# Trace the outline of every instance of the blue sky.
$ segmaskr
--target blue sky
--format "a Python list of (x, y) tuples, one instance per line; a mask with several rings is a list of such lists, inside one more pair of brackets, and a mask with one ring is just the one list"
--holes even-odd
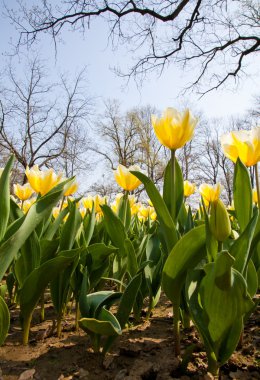
[[(48, 62), (49, 71), (53, 77), (59, 72), (66, 72), (72, 76), (84, 66), (87, 66), (88, 87), (90, 95), (96, 98), (96, 111), (101, 114), (103, 107), (103, 100), (109, 98), (115, 98), (120, 100), (123, 109), (128, 109), (134, 106), (150, 104), (161, 110), (169, 106), (180, 108), (189, 105), (194, 109), (202, 110), (209, 117), (226, 117), (243, 114), (253, 103), (253, 95), (257, 94), (260, 79), (259, 70), (257, 76), (257, 63), (252, 63), (248, 71), (251, 75), (244, 77), (237, 89), (226, 87), (221, 90), (211, 92), (200, 99), (195, 93), (189, 93), (184, 96), (179, 94), (191, 79), (193, 71), (183, 71), (173, 66), (168, 69), (159, 77), (154, 74), (150, 74), (140, 87), (133, 80), (127, 84), (125, 80), (117, 76), (110, 68), (119, 67), (125, 69), (131, 64), (131, 55), (125, 47), (120, 47), (117, 51), (113, 51), (107, 40), (108, 31), (105, 22), (100, 19), (92, 23), (84, 38), (79, 32), (67, 32), (62, 35), (64, 41), (58, 44), (58, 50), (57, 59), (55, 59), (54, 47), (51, 39), (48, 35), (43, 35), (38, 45), (34, 45), (34, 49)], [(0, 18), (1, 45), (0, 50), (1, 67), (6, 62), (5, 53), (10, 51), (9, 38), (17, 39), (17, 33), (1, 13)], [(16, 7), (16, 0), (10, 0), (7, 5)], [(30, 50), (29, 54), (34, 53)]]

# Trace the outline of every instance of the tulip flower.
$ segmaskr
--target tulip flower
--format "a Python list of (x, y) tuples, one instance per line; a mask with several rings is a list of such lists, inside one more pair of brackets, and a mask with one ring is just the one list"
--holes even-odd
[(14, 193), (20, 200), (24, 201), (30, 198), (34, 191), (30, 184), (28, 183), (27, 183), (23, 185), (15, 184), (13, 185)]
[(54, 207), (52, 211), (52, 214), (55, 219), (57, 218), (60, 213), (60, 207)]
[(102, 215), (102, 210), (100, 206), (105, 205), (103, 204), (107, 204), (107, 197), (101, 197), (98, 195), (97, 194), (94, 198), (95, 212), (97, 213), (101, 213)]
[(191, 113), (188, 109), (181, 113), (173, 108), (167, 108), (164, 112), (162, 117), (158, 118), (156, 115), (152, 115), (151, 119), (154, 130), (157, 137), (161, 144), (172, 150), (179, 149), (192, 139), (194, 132), (195, 127), (199, 119), (193, 117)]
[(219, 198), (222, 188), (220, 184), (219, 183), (214, 185), (212, 185), (204, 183), (200, 185), (199, 190), (200, 193), (206, 206), (207, 206), (212, 202), (216, 202)]
[(136, 177), (132, 174), (131, 175), (130, 171), (140, 171), (140, 170), (139, 166), (135, 165), (131, 166), (127, 168), (119, 163), (117, 170), (114, 171), (114, 173), (115, 179), (119, 186), (123, 188), (124, 190), (128, 191), (132, 191), (138, 187), (141, 183), (141, 181)]
[(139, 203), (134, 203), (131, 207), (131, 215), (136, 215), (138, 212), (141, 206), (141, 204)]
[(79, 208), (79, 211), (83, 220), (84, 216), (85, 217), (87, 210), (86, 208)]
[(25, 214), (26, 213), (27, 213), (32, 205), (36, 202), (36, 198), (34, 197), (25, 201), (20, 204), (21, 208)]
[(83, 207), (87, 209), (88, 210), (92, 210), (94, 199), (91, 195), (88, 196), (83, 198), (82, 201)]
[(221, 143), (223, 151), (226, 156), (227, 157), (234, 162), (236, 163), (238, 156), (245, 166), (252, 166), (257, 164), (260, 160), (260, 126), (248, 131), (244, 130), (230, 132), (221, 136)]
[(62, 174), (57, 175), (53, 170), (54, 169), (50, 169), (43, 171), (38, 168), (38, 165), (34, 165), (30, 170), (29, 167), (26, 168), (25, 173), (30, 184), (34, 191), (41, 194), (42, 196), (46, 194), (61, 181), (62, 175)]
[(184, 182), (184, 196), (187, 197), (191, 196), (196, 190), (196, 186), (190, 182), (186, 180)]
[(77, 182), (73, 182), (71, 185), (64, 194), (64, 196), (69, 196), (73, 194), (77, 191), (78, 187), (78, 183)]
[(258, 202), (257, 189), (253, 189), (253, 201), (257, 206)]

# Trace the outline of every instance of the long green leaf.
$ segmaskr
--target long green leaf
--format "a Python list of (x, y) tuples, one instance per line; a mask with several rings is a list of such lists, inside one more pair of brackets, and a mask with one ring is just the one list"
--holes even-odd
[(175, 158), (175, 169), (174, 167), (175, 175), (175, 180), (174, 189), (171, 188), (171, 170), (172, 160), (169, 160), (169, 161), (166, 167), (164, 177), (163, 198), (168, 208), (169, 212), (171, 212), (171, 202), (172, 198), (171, 193), (173, 190), (175, 194), (175, 200), (176, 204), (174, 210), (175, 208), (174, 222), (176, 223), (177, 219), (183, 203), (184, 192), (184, 188), (182, 172), (180, 166), (176, 157)]
[(40, 265), (41, 257), (40, 246), (38, 238), (35, 230), (29, 237), (21, 248), (21, 252), (19, 257), (15, 263), (14, 269), (17, 280), (20, 288), (22, 286), (25, 280), (29, 275), (32, 271)]
[(165, 263), (163, 270), (162, 285), (164, 290), (166, 294), (173, 303), (175, 300), (180, 294), (182, 287), (185, 282), (186, 276), (188, 270), (195, 267), (206, 255), (206, 248), (205, 250), (206, 241), (205, 226), (204, 225), (197, 227), (190, 231), (179, 240), (172, 250)]
[(110, 237), (112, 242), (114, 246), (119, 247), (120, 251), (124, 252), (125, 246), (125, 241), (127, 237), (124, 226), (120, 218), (115, 215), (109, 206), (105, 205), (104, 205), (102, 206), (101, 206), (104, 216), (104, 221), (107, 232)]
[(245, 231), (244, 230), (252, 217), (253, 206), (252, 197), (252, 190), (250, 178), (248, 170), (245, 165), (241, 162), (239, 157), (236, 162), (234, 174), (233, 194), (235, 210), (236, 211), (236, 215), (241, 231)]
[(4, 169), (0, 178), (0, 242), (3, 238), (8, 224), (9, 219), (10, 207), (10, 173), (14, 160), (14, 156), (11, 156), (8, 161)]
[(19, 293), (20, 301), (20, 311), (22, 319), (26, 319), (30, 316), (37, 304), (39, 299), (49, 282), (53, 279), (62, 271), (73, 262), (79, 253), (79, 249), (73, 250), (60, 252), (58, 256), (44, 263), (40, 266), (32, 271), (30, 275), (26, 279)]
[(0, 295), (0, 347), (4, 342), (6, 337), (9, 329), (10, 323), (10, 316), (8, 308), (3, 298)]
[(171, 216), (165, 203), (162, 197), (153, 182), (146, 176), (142, 173), (137, 171), (131, 171), (131, 173), (135, 175), (144, 185), (147, 193), (154, 207), (159, 221), (161, 225), (162, 230), (167, 246), (168, 252), (170, 252), (173, 247), (177, 242), (178, 238), (175, 226)]
[(39, 199), (36, 203), (32, 205), (26, 216), (24, 221), (20, 228), (6, 241), (3, 244), (0, 248), (0, 282), (14, 258), (17, 253), (26, 240), (30, 235), (38, 224), (48, 215), (66, 190), (66, 188), (72, 180), (68, 180), (58, 185), (43, 197)]
[(246, 269), (247, 265), (250, 259), (250, 252), (252, 253), (252, 251), (250, 251), (251, 243), (254, 235), (255, 228), (257, 223), (259, 212), (255, 211), (254, 215), (247, 225), (243, 232), (242, 233), (235, 241), (231, 247), (230, 250), (231, 255), (235, 258), (234, 268), (237, 269), (243, 276)]

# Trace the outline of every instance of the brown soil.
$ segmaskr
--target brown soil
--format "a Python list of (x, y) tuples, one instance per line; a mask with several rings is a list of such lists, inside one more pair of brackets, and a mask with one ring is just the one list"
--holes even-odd
[[(36, 379), (41, 380), (71, 379), (94, 380), (129, 380), (140, 379), (144, 380), (191, 379), (209, 379), (213, 378), (207, 373), (207, 362), (206, 355), (194, 327), (182, 332), (182, 356), (186, 354), (188, 365), (173, 357), (172, 307), (170, 303), (163, 296), (161, 302), (156, 308), (149, 322), (144, 320), (141, 324), (130, 327), (116, 342), (104, 359), (98, 354), (93, 353), (88, 336), (81, 329), (78, 333), (73, 330), (73, 315), (68, 317), (64, 324), (63, 336), (59, 340), (51, 330), (53, 311), (51, 306), (47, 305), (46, 322), (38, 323), (40, 317), (36, 314), (31, 328), (30, 343), (27, 347), (21, 345), (21, 332), (17, 310), (13, 311), (10, 332), (5, 343), (0, 349), (0, 379), (11, 380), (17, 379), (22, 380)], [(234, 353), (227, 364), (221, 368), (221, 379), (260, 379), (259, 362), (260, 355), (258, 350), (260, 339), (260, 330), (258, 326), (260, 319), (260, 313), (258, 310), (247, 323), (244, 335), (243, 346)]]

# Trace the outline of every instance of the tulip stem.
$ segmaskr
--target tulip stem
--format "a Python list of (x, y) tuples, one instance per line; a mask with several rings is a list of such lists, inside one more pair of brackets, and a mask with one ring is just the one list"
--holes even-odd
[(260, 209), (260, 187), (259, 182), (258, 167), (256, 162), (255, 167), (255, 174), (256, 186), (257, 196), (258, 206)]
[(175, 150), (171, 150), (171, 188), (171, 214), (174, 224), (175, 222), (176, 207), (176, 203), (175, 184)]

